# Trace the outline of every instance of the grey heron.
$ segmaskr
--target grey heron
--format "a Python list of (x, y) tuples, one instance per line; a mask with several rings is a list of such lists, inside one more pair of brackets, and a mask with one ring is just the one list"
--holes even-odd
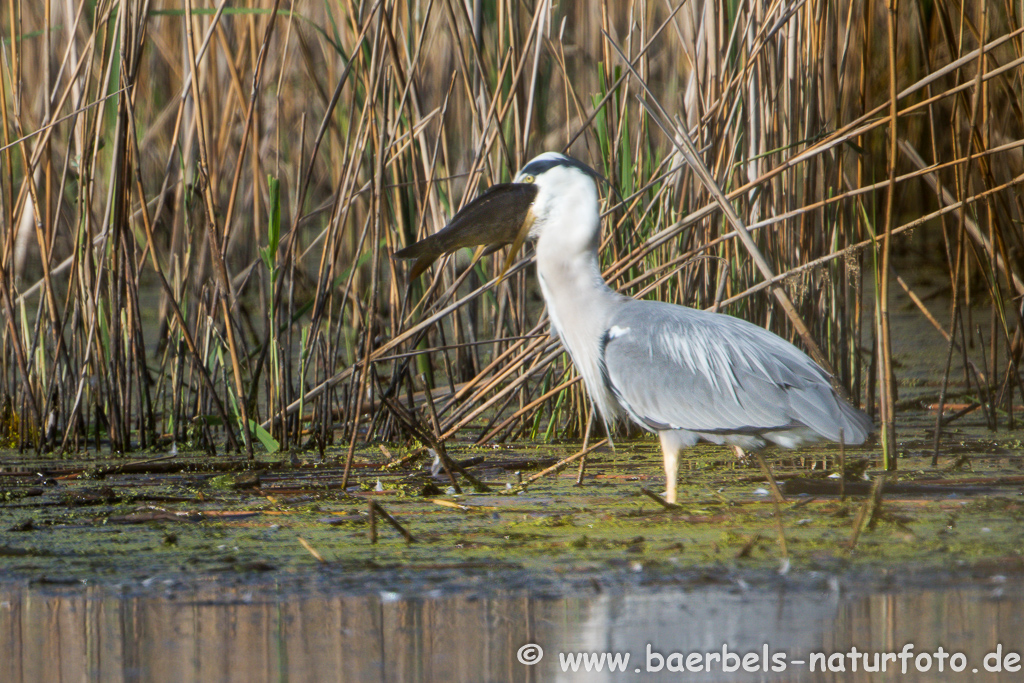
[(506, 269), (525, 239), (535, 241), (537, 273), (551, 323), (584, 382), (588, 394), (607, 425), (627, 416), (646, 430), (657, 433), (663, 450), (667, 502), (675, 503), (680, 452), (701, 440), (732, 446), (741, 457), (744, 449), (760, 449), (770, 442), (790, 449), (822, 439), (860, 445), (872, 430), (871, 418), (845, 401), (831, 386), (828, 374), (799, 349), (768, 330), (738, 318), (667, 303), (629, 298), (608, 287), (599, 266), (600, 213), (595, 171), (576, 159), (550, 151), (534, 158), (522, 168), (511, 183), (496, 185), (461, 210), (443, 230), (395, 253), (396, 258), (417, 258), (413, 273), (419, 275), (437, 256), (463, 246), (484, 245), (492, 249), (512, 243)]

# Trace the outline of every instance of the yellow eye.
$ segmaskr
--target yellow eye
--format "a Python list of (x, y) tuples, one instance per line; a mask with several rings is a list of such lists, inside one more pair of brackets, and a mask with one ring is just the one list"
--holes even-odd
[(533, 175), (523, 175), (520, 182), (529, 184), (534, 182), (535, 178)]

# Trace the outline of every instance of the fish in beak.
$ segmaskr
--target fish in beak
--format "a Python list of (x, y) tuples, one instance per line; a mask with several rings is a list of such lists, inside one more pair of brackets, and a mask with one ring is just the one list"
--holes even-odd
[(504, 183), (493, 186), (458, 212), (442, 230), (394, 253), (393, 257), (405, 259), (416, 259), (411, 269), (410, 280), (416, 279), (440, 256), (464, 247), (481, 247), (479, 253), (490, 253), (508, 244), (512, 244), (499, 279), (504, 276), (525, 241), (534, 219), (531, 209), (538, 192), (536, 185), (529, 183)]

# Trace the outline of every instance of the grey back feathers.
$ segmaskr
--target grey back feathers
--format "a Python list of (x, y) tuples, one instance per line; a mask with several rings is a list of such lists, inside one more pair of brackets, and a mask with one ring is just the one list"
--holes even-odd
[(841, 429), (846, 444), (862, 444), (872, 427), (867, 416), (848, 405), (831, 387), (827, 375), (801, 351), (773, 333), (738, 318), (657, 302), (629, 300), (615, 313), (605, 337), (603, 352), (605, 383), (634, 420), (652, 430), (682, 429), (704, 436), (719, 434), (723, 442), (730, 443), (729, 434), (745, 435), (741, 441), (749, 446), (751, 435), (789, 445), (786, 441), (807, 441), (817, 437), (839, 442)]

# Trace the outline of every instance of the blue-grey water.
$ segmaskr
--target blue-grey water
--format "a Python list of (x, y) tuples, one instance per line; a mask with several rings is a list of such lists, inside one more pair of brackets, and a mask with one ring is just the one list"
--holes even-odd
[(824, 577), (813, 585), (795, 586), (776, 581), (754, 586), (738, 578), (676, 587), (636, 585), (558, 593), (492, 586), (447, 592), (335, 591), (320, 584), (316, 588), (209, 581), (185, 585), (173, 581), (133, 587), (0, 584), (0, 682), (38, 681), (257, 682), (268, 681), (492, 682), (509, 681), (1022, 681), (1018, 653), (1024, 653), (1024, 582), (997, 575), (959, 585), (946, 581), (943, 586), (912, 585), (894, 589), (848, 590), (840, 581)]

